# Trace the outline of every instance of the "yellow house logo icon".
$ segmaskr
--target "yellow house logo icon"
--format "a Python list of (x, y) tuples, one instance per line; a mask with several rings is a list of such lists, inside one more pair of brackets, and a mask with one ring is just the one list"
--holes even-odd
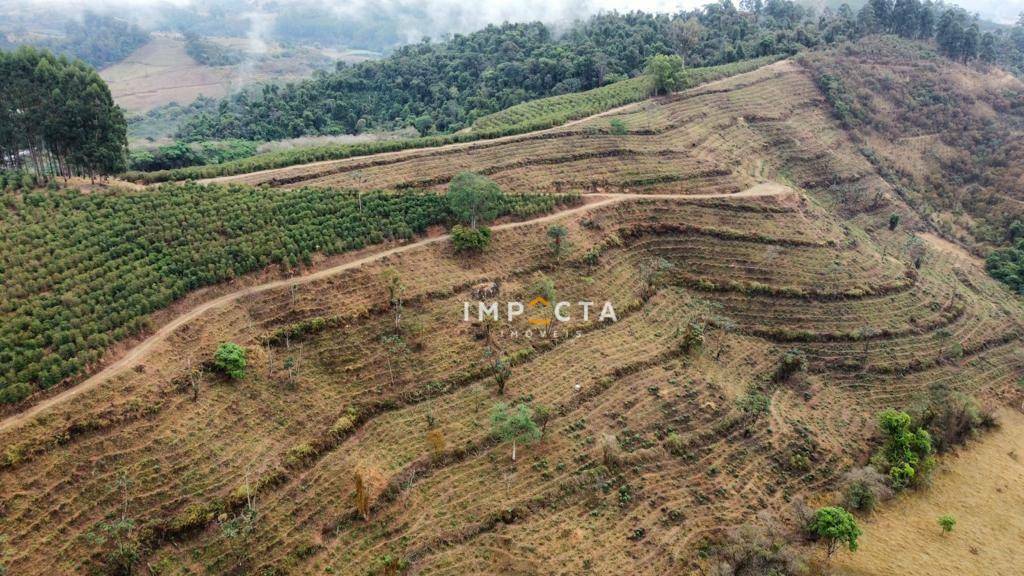
[(528, 319), (528, 323), (532, 325), (543, 326), (548, 326), (551, 321), (547, 311), (549, 308), (550, 304), (548, 300), (541, 296), (537, 296), (527, 304), (531, 310), (536, 310), (544, 316), (538, 317), (536, 313)]

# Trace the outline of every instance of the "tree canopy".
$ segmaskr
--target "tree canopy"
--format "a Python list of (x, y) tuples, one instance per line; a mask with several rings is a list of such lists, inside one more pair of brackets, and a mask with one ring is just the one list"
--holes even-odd
[(470, 125), (476, 118), (537, 98), (587, 90), (630, 77), (641, 75), (650, 56), (677, 54), (696, 67), (726, 63), (761, 55), (789, 53), (820, 43), (820, 33), (811, 17), (812, 11), (788, 0), (775, 0), (757, 14), (738, 11), (730, 1), (711, 4), (703, 8), (671, 15), (636, 12), (600, 14), (574, 25), (559, 37), (541, 22), (492, 25), (471, 34), (457, 34), (443, 42), (425, 41), (400, 47), (385, 59), (349, 65), (339, 63), (334, 71), (319, 74), (307, 81), (243, 92), (223, 100), (217, 111), (200, 114), (183, 125), (178, 136), (190, 140), (237, 138), (253, 140), (274, 140), (306, 135), (354, 133), (358, 123), (369, 129), (415, 126), (421, 133), (448, 133)]
[(247, 361), (247, 354), (245, 349), (235, 343), (229, 342), (219, 344), (214, 356), (214, 364), (216, 368), (228, 376), (232, 379), (237, 380), (244, 378)]
[(840, 546), (845, 544), (852, 553), (858, 549), (857, 539), (862, 533), (856, 522), (855, 518), (847, 511), (841, 507), (835, 506), (821, 508), (816, 511), (808, 527), (809, 532), (824, 541), (829, 559), (837, 551)]
[(649, 59), (646, 68), (646, 73), (652, 78), (653, 82), (654, 90), (656, 94), (664, 94), (669, 93), (677, 89), (681, 82), (683, 67), (683, 59), (677, 55), (663, 55), (659, 54)]
[(495, 182), (481, 175), (465, 171), (457, 174), (450, 182), (446, 196), (451, 212), (462, 222), (473, 228), (477, 228), (479, 222), (493, 220), (498, 214), (502, 199), (503, 193)]
[(40, 177), (82, 175), (95, 176), (115, 173), (125, 169), (127, 144), (125, 119), (122, 111), (114, 103), (108, 87), (96, 72), (81, 61), (55, 56), (48, 51), (23, 47), (13, 52), (0, 52), (0, 140), (0, 168), (31, 171)]
[(499, 402), (493, 407), (491, 415), (492, 435), (501, 442), (513, 442), (512, 461), (516, 460), (516, 444), (529, 444), (541, 438), (541, 431), (533, 419), (534, 414), (532, 409), (527, 404), (518, 404), (513, 410), (508, 404)]

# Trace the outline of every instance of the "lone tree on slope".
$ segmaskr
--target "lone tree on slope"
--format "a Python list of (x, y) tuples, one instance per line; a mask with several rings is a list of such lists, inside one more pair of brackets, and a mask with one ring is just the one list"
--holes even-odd
[(857, 539), (862, 533), (853, 516), (847, 511), (841, 507), (824, 507), (817, 510), (808, 527), (809, 532), (823, 541), (826, 547), (827, 556), (829, 560), (841, 545), (845, 544), (851, 552), (857, 551), (858, 547)]
[(498, 216), (503, 195), (497, 184), (491, 180), (478, 174), (470, 172), (461, 172), (454, 177), (449, 185), (446, 197), (450, 210), (459, 220), (475, 229), (481, 220), (486, 221), (492, 220)]
[(681, 87), (683, 79), (683, 59), (677, 55), (668, 55), (660, 54), (652, 57), (648, 60), (646, 67), (646, 74), (652, 78), (654, 91), (655, 94), (667, 94)]
[(492, 435), (497, 439), (503, 442), (512, 442), (512, 461), (515, 462), (517, 443), (529, 444), (541, 438), (541, 432), (533, 418), (533, 411), (526, 404), (519, 404), (513, 411), (506, 403), (500, 402), (493, 407), (491, 415)]

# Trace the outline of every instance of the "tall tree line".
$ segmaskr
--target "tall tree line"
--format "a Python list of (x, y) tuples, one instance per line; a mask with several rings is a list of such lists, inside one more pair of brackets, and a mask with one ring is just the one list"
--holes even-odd
[(819, 13), (789, 0), (740, 0), (738, 8), (731, 0), (719, 0), (701, 8), (672, 14), (620, 13), (601, 14), (575, 24), (559, 36), (541, 22), (499, 25), (437, 43), (427, 41), (399, 48), (386, 59), (349, 66), (340, 63), (335, 70), (301, 82), (246, 91), (221, 101), (216, 109), (193, 117), (180, 128), (178, 137), (189, 141), (234, 138), (265, 141), (310, 135), (353, 133), (365, 129), (387, 129), (414, 126), (421, 134), (450, 133), (470, 124), (477, 118), (531, 99), (585, 90), (642, 73), (648, 58), (661, 54), (682, 56), (687, 66), (717, 65), (769, 54), (792, 54), (799, 50), (875, 34), (893, 33), (911, 39), (930, 39), (938, 35), (938, 44), (945, 55), (964, 61), (979, 58), (1006, 64), (1022, 58), (1006, 33), (981, 35), (975, 18), (960, 9), (932, 0), (870, 0), (857, 14), (847, 4)]
[(471, 124), (475, 119), (528, 100), (589, 89), (642, 73), (647, 60), (657, 54), (681, 54), (688, 67), (711, 66), (769, 54), (792, 53), (821, 42), (811, 10), (788, 0), (772, 0), (757, 14), (740, 10), (730, 0), (721, 0), (700, 9), (669, 15), (637, 12), (602, 14), (574, 24), (560, 36), (540, 22), (493, 25), (471, 34), (456, 35), (444, 42), (425, 41), (401, 47), (385, 59), (350, 66), (342, 64), (307, 81), (243, 92), (223, 100), (217, 110), (196, 116), (180, 129), (178, 137), (188, 140), (224, 139), (273, 140), (310, 135), (353, 133), (359, 128), (382, 129), (414, 126), (423, 134), (452, 132)]
[(40, 180), (77, 175), (93, 177), (112, 174), (125, 170), (127, 148), (126, 123), (123, 113), (114, 103), (108, 87), (96, 72), (83, 62), (29, 47), (22, 47), (12, 52), (0, 52), (0, 168), (31, 172)]

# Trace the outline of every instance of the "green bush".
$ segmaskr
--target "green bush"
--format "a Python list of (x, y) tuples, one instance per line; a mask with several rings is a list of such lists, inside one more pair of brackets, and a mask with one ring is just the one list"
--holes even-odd
[(0, 389), (0, 403), (13, 403), (18, 402), (29, 396), (33, 390), (28, 384), (22, 383), (17, 383)]
[(923, 482), (934, 465), (932, 440), (930, 434), (922, 428), (912, 429), (910, 416), (905, 412), (889, 409), (879, 414), (879, 427), (886, 438), (880, 454), (881, 458), (889, 467), (890, 483), (895, 490), (901, 490), (916, 482)]
[(214, 365), (219, 371), (236, 380), (244, 378), (247, 359), (247, 355), (245, 349), (235, 343), (227, 342), (219, 345), (214, 356)]
[(482, 251), (489, 245), (491, 238), (491, 231), (488, 227), (484, 226), (477, 228), (468, 227), (460, 225), (457, 225), (452, 228), (451, 237), (456, 252), (478, 252)]
[(862, 533), (858, 526), (854, 517), (842, 507), (824, 507), (816, 511), (807, 529), (811, 535), (818, 538), (825, 544), (829, 559), (837, 551), (840, 546), (846, 545), (851, 552), (857, 551), (858, 547), (857, 539)]
[(938, 523), (942, 530), (943, 534), (951, 532), (954, 528), (956, 524), (955, 518), (951, 515), (946, 514), (938, 518)]
[(807, 361), (806, 354), (802, 351), (798, 349), (793, 349), (784, 353), (776, 370), (775, 377), (776, 381), (786, 381), (793, 375), (799, 372), (807, 371)]

